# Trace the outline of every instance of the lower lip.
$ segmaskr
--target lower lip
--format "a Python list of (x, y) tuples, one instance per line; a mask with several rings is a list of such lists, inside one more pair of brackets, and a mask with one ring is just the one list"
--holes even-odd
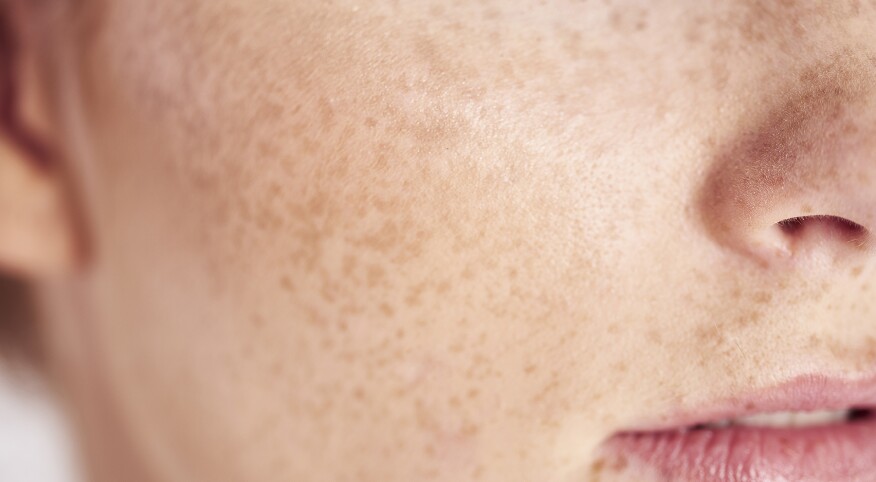
[(621, 434), (610, 440), (605, 447), (607, 459), (626, 460), (627, 470), (635, 470), (640, 463), (644, 472), (658, 474), (659, 480), (676, 481), (728, 482), (758, 482), (794, 480), (818, 482), (853, 481), (876, 480), (876, 420), (866, 420), (804, 428), (767, 428), (738, 426), (725, 428), (683, 431), (679, 430)]

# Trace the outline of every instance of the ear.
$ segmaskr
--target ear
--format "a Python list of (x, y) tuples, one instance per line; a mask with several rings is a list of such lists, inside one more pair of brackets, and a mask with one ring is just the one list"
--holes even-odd
[(70, 191), (65, 180), (64, 169), (51, 138), (46, 120), (49, 116), (47, 90), (43, 87), (49, 84), (48, 79), (42, 77), (40, 50), (27, 1), (0, 0), (0, 272), (27, 279), (39, 278), (59, 274), (73, 267), (77, 256)]

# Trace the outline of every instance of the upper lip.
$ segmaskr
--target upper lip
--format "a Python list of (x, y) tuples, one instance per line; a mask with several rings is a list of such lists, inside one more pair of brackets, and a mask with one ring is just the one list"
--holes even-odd
[(622, 432), (648, 432), (680, 429), (714, 421), (744, 417), (762, 413), (785, 412), (804, 412), (813, 411), (876, 408), (876, 375), (859, 378), (838, 378), (821, 375), (803, 375), (770, 387), (755, 389), (740, 395), (730, 396), (702, 404), (699, 408), (679, 407), (655, 419), (647, 420), (640, 424)]

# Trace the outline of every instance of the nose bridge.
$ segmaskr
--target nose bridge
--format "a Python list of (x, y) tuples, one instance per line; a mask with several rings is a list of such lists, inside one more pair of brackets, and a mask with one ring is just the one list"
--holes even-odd
[[(738, 253), (768, 262), (783, 257), (806, 254), (806, 250), (830, 251), (831, 257), (837, 259), (852, 253), (872, 252), (872, 240), (876, 225), (876, 61), (845, 54), (812, 66), (802, 73), (794, 84), (773, 96), (776, 100), (760, 118), (732, 136), (715, 152), (699, 193), (697, 207), (701, 218), (711, 237), (723, 246)], [(804, 222), (818, 219), (822, 228), (827, 218), (861, 231), (850, 238), (837, 229), (797, 230), (792, 232), (781, 229), (786, 221)], [(858, 250), (848, 250), (847, 241), (865, 239), (868, 243), (858, 243)], [(805, 234), (819, 238), (800, 244), (793, 238)]]

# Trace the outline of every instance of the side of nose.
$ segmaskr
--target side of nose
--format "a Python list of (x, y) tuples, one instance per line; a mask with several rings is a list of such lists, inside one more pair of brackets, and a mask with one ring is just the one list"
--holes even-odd
[(856, 64), (847, 61), (829, 68), (782, 94), (783, 98), (749, 129), (733, 136), (717, 152), (703, 182), (696, 203), (699, 216), (711, 237), (728, 250), (766, 265), (811, 260), (834, 263), (864, 256), (873, 258), (876, 233), (876, 65), (863, 62)]

